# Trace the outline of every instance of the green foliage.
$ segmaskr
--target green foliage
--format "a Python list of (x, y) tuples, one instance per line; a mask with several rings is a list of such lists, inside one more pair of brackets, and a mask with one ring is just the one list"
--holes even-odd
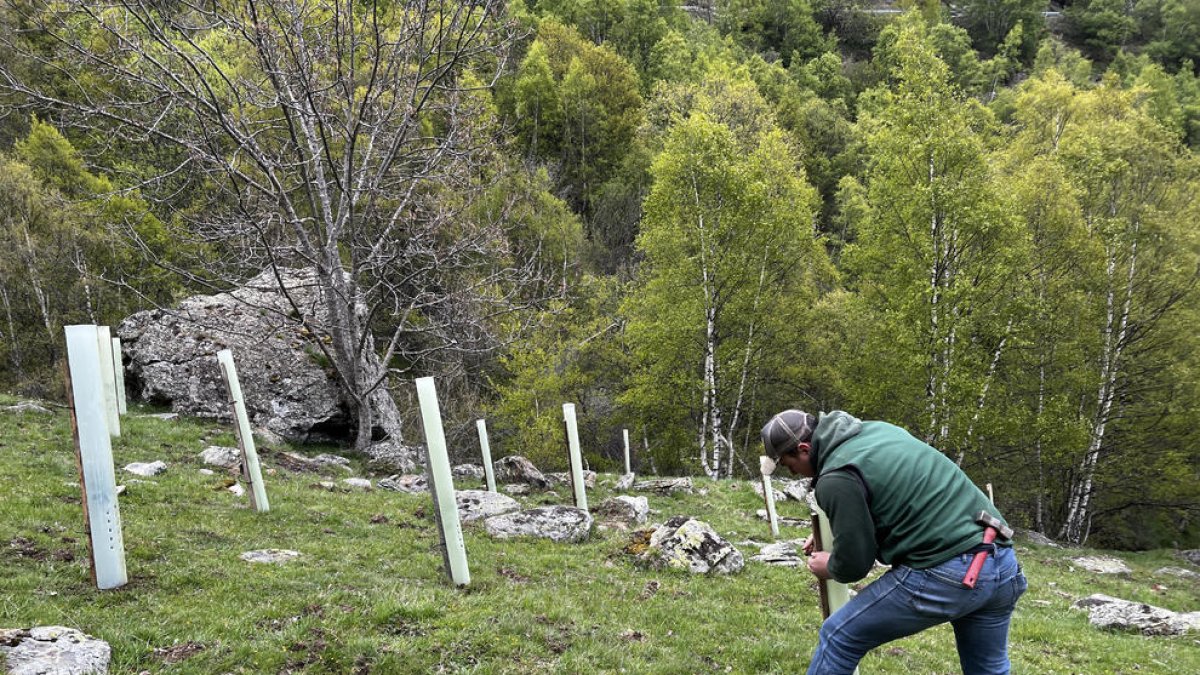
[[(739, 97), (726, 95), (714, 100), (700, 93), (689, 116), (670, 127), (664, 147), (653, 168), (654, 183), (646, 203), (646, 217), (638, 243), (646, 257), (642, 280), (623, 310), (629, 318), (626, 334), (635, 367), (622, 399), (645, 427), (660, 468), (687, 466), (698, 454), (709, 468), (708, 453), (724, 472), (748, 452), (740, 434), (764, 413), (754, 399), (768, 394), (758, 386), (787, 362), (787, 319), (815, 298), (815, 280), (827, 273), (825, 260), (813, 236), (812, 219), (816, 198), (799, 168), (789, 161), (790, 149), (763, 106), (729, 105)], [(734, 81), (725, 94), (744, 90)], [(709, 442), (706, 432), (723, 437)]]
[(969, 0), (964, 7), (967, 28), (976, 47), (985, 54), (992, 55), (999, 53), (1003, 44), (1018, 25), (1024, 26), (1016, 56), (1024, 61), (1033, 56), (1044, 27), (1044, 20), (1041, 13), (1049, 5), (1045, 0)]

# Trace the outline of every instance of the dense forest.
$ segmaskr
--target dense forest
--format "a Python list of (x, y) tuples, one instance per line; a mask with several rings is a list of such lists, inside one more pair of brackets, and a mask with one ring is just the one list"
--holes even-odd
[[(842, 409), (903, 425), (959, 462), (978, 483), (994, 482), (1011, 521), (1067, 540), (1133, 548), (1200, 543), (1200, 228), (1200, 162), (1200, 0), (1083, 0), (1060, 7), (1033, 0), (976, 0), (885, 5), (852, 0), (577, 0), (383, 1), (7, 0), (0, 13), (0, 387), (29, 396), (61, 398), (64, 324), (116, 324), (131, 312), (233, 287), (266, 269), (312, 268), (329, 294), (332, 323), (313, 336), (366, 433), (366, 396), (385, 386), (406, 406), (406, 379), (436, 374), (447, 414), (463, 427), (485, 410), (500, 445), (550, 467), (562, 461), (561, 402), (576, 401), (591, 462), (606, 467), (620, 454), (622, 428), (629, 428), (642, 471), (747, 477), (757, 465), (760, 424), (780, 408)], [(390, 373), (363, 372), (365, 348), (380, 354)]]

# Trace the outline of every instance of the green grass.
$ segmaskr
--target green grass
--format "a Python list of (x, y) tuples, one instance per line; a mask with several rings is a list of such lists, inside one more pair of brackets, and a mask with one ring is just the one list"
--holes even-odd
[[(208, 444), (235, 444), (231, 430), (203, 420), (158, 421), (133, 414), (123, 419), (123, 436), (113, 443), (119, 481), (129, 486), (120, 503), (130, 583), (117, 591), (97, 591), (88, 580), (87, 550), (68, 415), (59, 409), (53, 416), (0, 414), (0, 627), (68, 625), (112, 644), (114, 673), (587, 672), (802, 672), (814, 647), (820, 614), (809, 573), (751, 563), (731, 577), (702, 577), (638, 567), (622, 551), (628, 535), (598, 531), (584, 544), (560, 545), (537, 541), (493, 541), (476, 526), (465, 530), (472, 580), (469, 589), (453, 589), (445, 580), (428, 496), (382, 492), (329, 492), (316, 485), (321, 476), (279, 470), (264, 456), (272, 512), (259, 515), (221, 487), (224, 475), (200, 475), (197, 454)], [(1152, 575), (1162, 565), (1187, 566), (1168, 551), (1118, 554), (1135, 570), (1130, 578), (1117, 579), (1071, 570), (1067, 558), (1077, 553), (1022, 544), (1019, 551), (1031, 585), (1014, 618), (1011, 653), (1017, 673), (1200, 673), (1199, 635), (1154, 639), (1090, 628), (1085, 613), (1068, 608), (1074, 599), (1097, 591), (1181, 611), (1200, 609), (1200, 590), (1194, 582)], [(671, 498), (650, 496), (656, 520), (683, 513), (704, 519), (733, 542), (767, 540), (766, 524), (753, 516), (762, 505), (748, 483), (698, 482), (708, 493)], [(861, 673), (951, 673), (959, 671), (951, 631), (943, 627), (877, 649), (862, 664)], [(250, 565), (237, 556), (256, 548), (291, 548), (304, 554), (283, 566)], [(168, 473), (139, 484), (118, 469), (131, 461), (166, 460)], [(559, 489), (559, 497), (531, 496), (526, 504), (567, 503), (569, 490)], [(611, 475), (588, 498), (595, 505), (611, 494)], [(806, 516), (805, 508), (790, 501), (779, 505), (781, 515)], [(172, 645), (185, 658), (177, 663), (163, 654)], [(804, 536), (800, 530), (783, 529), (787, 538)]]

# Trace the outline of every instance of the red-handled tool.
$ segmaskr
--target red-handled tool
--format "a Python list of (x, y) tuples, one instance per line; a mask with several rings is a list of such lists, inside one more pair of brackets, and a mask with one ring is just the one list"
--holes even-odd
[[(983, 544), (987, 545), (993, 543), (998, 534), (1009, 540), (1013, 535), (1013, 530), (997, 518), (982, 510), (975, 520), (978, 523), (985, 526)], [(962, 581), (963, 585), (967, 588), (975, 588), (980, 572), (988, 554), (987, 550), (976, 553)]]

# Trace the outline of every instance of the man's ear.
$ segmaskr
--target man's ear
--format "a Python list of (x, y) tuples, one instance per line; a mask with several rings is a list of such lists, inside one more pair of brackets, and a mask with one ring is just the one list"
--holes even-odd
[(807, 442), (800, 442), (797, 447), (799, 451), (803, 452), (807, 452), (811, 451), (811, 443)]

